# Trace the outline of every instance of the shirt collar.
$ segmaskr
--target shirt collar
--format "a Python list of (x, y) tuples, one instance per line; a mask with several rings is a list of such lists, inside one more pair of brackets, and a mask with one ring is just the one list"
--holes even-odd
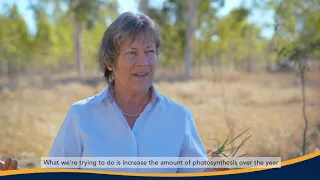
[[(111, 104), (114, 100), (113, 96), (114, 90), (114, 85), (110, 84), (112, 85), (108, 85), (103, 91), (99, 93), (94, 96), (93, 103), (99, 103), (103, 101), (105, 99), (109, 101)], [(152, 95), (150, 103), (154, 103), (156, 100), (156, 99), (160, 97), (160, 95), (155, 88), (153, 84), (152, 84), (151, 88), (150, 86), (152, 93)]]

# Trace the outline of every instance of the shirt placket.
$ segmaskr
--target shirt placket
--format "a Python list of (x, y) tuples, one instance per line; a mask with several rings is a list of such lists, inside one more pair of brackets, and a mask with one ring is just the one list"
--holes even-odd
[[(140, 127), (143, 123), (143, 122), (146, 118), (143, 117), (146, 116), (151, 107), (154, 103), (154, 100), (151, 100), (151, 101), (146, 107), (139, 117), (137, 119), (132, 129), (132, 131), (125, 117), (122, 113), (120, 109), (115, 102), (113, 98), (112, 92), (113, 91), (109, 92), (108, 97), (109, 102), (110, 102), (116, 111), (117, 113), (124, 122), (126, 125), (130, 135), (130, 140), (129, 140), (131, 152), (130, 153), (131, 157), (136, 159), (139, 157), (138, 150), (138, 143), (137, 139)], [(130, 170), (137, 172), (139, 171), (138, 167)]]
[[(126, 124), (128, 132), (129, 132), (129, 136), (130, 136), (127, 142), (131, 145), (129, 145), (130, 149), (130, 156), (131, 158), (135, 158), (135, 160), (137, 160), (138, 154), (138, 148), (137, 141), (135, 135), (132, 130), (131, 130), (129, 125), (126, 119), (122, 113), (121, 112), (119, 108), (113, 100), (112, 105), (117, 113), (124, 122)], [(131, 171), (138, 172), (138, 170), (137, 168), (133, 168), (129, 170)]]

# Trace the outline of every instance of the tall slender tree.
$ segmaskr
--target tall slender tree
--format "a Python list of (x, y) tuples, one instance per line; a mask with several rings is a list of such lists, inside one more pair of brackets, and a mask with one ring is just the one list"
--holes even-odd
[(278, 53), (281, 58), (286, 58), (293, 62), (297, 65), (297, 70), (299, 73), (301, 85), (302, 105), (302, 112), (304, 120), (304, 127), (302, 137), (302, 146), (301, 151), (304, 156), (307, 152), (307, 142), (308, 120), (306, 112), (305, 78), (305, 73), (308, 69), (307, 62), (308, 58), (312, 57), (314, 53), (318, 53), (320, 48), (320, 18), (319, 14), (320, 8), (318, 0), (300, 1), (296, 1), (285, 0), (281, 1), (274, 1), (269, 4), (274, 8), (275, 12), (275, 30), (276, 28), (274, 46)]
[(46, 5), (52, 5), (56, 11), (53, 12), (61, 12), (65, 5), (67, 9), (64, 15), (67, 16), (71, 16), (73, 19), (73, 32), (74, 54), (74, 58), (75, 68), (79, 77), (83, 77), (85, 68), (83, 57), (83, 32), (85, 28), (89, 29), (93, 28), (95, 24), (99, 21), (105, 21), (105, 22), (109, 19), (114, 19), (118, 13), (117, 6), (117, 0), (61, 0), (63, 1), (55, 0), (41, 0), (35, 3), (41, 6)]
[(20, 72), (25, 68), (28, 60), (28, 56), (31, 55), (29, 51), (31, 38), (27, 30), (27, 26), (24, 19), (19, 12), (16, 4), (13, 4), (10, 8), (8, 12), (3, 16), (2, 16), (1, 20), (4, 24), (3, 28), (1, 28), (0, 36), (4, 43), (1, 43), (0, 49), (4, 53), (4, 57), (3, 63), (5, 66), (5, 70), (10, 78), (15, 78), (19, 77)]

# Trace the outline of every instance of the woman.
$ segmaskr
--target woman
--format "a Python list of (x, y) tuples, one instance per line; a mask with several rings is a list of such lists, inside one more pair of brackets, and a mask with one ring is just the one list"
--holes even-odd
[[(205, 149), (197, 131), (191, 112), (184, 106), (158, 93), (153, 84), (161, 41), (159, 29), (156, 23), (147, 16), (128, 12), (120, 15), (104, 32), (99, 51), (99, 65), (108, 84), (107, 88), (97, 95), (75, 103), (70, 108), (55, 139), (50, 153), (50, 157), (196, 157), (207, 158)], [(195, 168), (183, 169), (135, 169), (108, 169), (112, 171), (168, 173), (193, 172), (200, 172), (204, 170)]]

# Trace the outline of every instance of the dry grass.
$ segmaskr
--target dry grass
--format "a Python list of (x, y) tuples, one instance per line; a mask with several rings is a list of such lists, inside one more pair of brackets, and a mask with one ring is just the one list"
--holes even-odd
[[(228, 136), (230, 130), (227, 126), (225, 108), (228, 112), (227, 116), (234, 126), (234, 133), (238, 134), (253, 125), (250, 131), (252, 136), (249, 142), (241, 149), (251, 156), (281, 156), (283, 160), (290, 159), (301, 155), (303, 121), (299, 79), (293, 75), (283, 74), (271, 75), (261, 74), (249, 75), (238, 73), (230, 73), (220, 76), (216, 75), (212, 78), (204, 78), (187, 82), (159, 82), (155, 84), (158, 91), (168, 97), (185, 105), (192, 111), (201, 137), (207, 149), (216, 149), (217, 140), (222, 141)], [(47, 156), (56, 133), (70, 105), (74, 102), (92, 95), (103, 89), (105, 85), (101, 84), (95, 87), (77, 83), (70, 84), (59, 85), (49, 89), (44, 89), (25, 87), (15, 91), (3, 90), (0, 94), (0, 143), (0, 155), (8, 155), (18, 158)], [(320, 145), (320, 73), (308, 74), (306, 93), (307, 97), (307, 113), (309, 121), (309, 126), (307, 146), (307, 153), (315, 151)], [(23, 167), (33, 167), (29, 164), (24, 164)], [(225, 99), (223, 96), (224, 88)]]

